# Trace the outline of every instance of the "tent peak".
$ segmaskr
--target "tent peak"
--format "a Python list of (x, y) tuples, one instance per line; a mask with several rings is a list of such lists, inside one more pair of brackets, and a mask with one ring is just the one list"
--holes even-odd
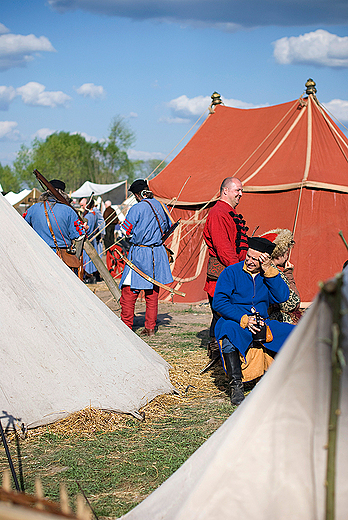
[(315, 95), (317, 91), (316, 87), (315, 89), (316, 84), (314, 80), (310, 78), (309, 78), (305, 84), (306, 90), (306, 94), (309, 95)]

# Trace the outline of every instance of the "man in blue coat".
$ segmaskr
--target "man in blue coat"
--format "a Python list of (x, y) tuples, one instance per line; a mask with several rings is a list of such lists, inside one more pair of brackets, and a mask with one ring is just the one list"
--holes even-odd
[(244, 398), (241, 367), (239, 354), (245, 355), (246, 351), (260, 329), (265, 329), (266, 337), (262, 342), (271, 351), (278, 352), (287, 337), (293, 329), (293, 325), (268, 319), (268, 308), (271, 304), (285, 302), (289, 297), (289, 289), (287, 285), (282, 279), (279, 272), (271, 263), (271, 257), (275, 244), (262, 237), (248, 238), (249, 247), (245, 261), (227, 267), (218, 278), (213, 301), (213, 309), (221, 315), (215, 327), (215, 336), (220, 342), (231, 391), (231, 404), (239, 405)]
[[(52, 249), (56, 250), (57, 246), (61, 249), (66, 249), (71, 247), (73, 241), (85, 233), (85, 231), (74, 210), (70, 207), (58, 201), (49, 190), (40, 195), (39, 202), (31, 206), (23, 215), (25, 219), (29, 224)], [(65, 192), (65, 182), (55, 179), (50, 181), (51, 185), (69, 202), (69, 197)]]
[[(135, 196), (138, 203), (130, 208), (122, 225), (123, 231), (130, 237), (131, 247), (128, 254), (128, 259), (144, 273), (162, 284), (167, 284), (173, 281), (166, 251), (162, 243), (162, 236), (169, 228), (171, 224), (169, 217), (160, 202), (155, 199), (145, 180), (139, 179), (132, 183), (129, 189)], [(120, 283), (122, 290), (120, 302), (122, 308), (121, 315), (122, 321), (132, 329), (136, 301), (141, 289), (145, 291), (146, 310), (145, 321), (145, 327), (141, 334), (149, 336), (154, 335), (158, 310), (158, 301), (159, 287), (150, 282), (126, 265)]]

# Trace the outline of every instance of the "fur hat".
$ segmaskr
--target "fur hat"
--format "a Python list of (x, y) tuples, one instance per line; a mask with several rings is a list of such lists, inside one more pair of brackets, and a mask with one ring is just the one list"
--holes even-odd
[(285, 253), (295, 245), (295, 243), (292, 232), (288, 229), (276, 228), (278, 229), (271, 230), (261, 236), (268, 239), (275, 244), (275, 248), (272, 254), (272, 258), (276, 258), (283, 255)]

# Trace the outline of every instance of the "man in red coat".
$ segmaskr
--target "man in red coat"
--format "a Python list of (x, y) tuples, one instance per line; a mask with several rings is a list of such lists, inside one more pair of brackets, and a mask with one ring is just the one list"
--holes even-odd
[[(239, 262), (245, 260), (248, 245), (246, 233), (248, 229), (245, 225), (245, 221), (241, 215), (236, 213), (235, 209), (239, 203), (243, 193), (241, 181), (237, 178), (229, 177), (223, 180), (220, 189), (220, 198), (209, 212), (203, 233), (205, 241), (208, 247), (209, 257), (206, 283), (204, 289), (208, 294), (209, 302), (211, 306), (218, 277), (225, 267)], [(214, 362), (219, 356), (219, 347), (215, 337), (214, 330), (216, 323), (219, 318), (216, 312), (212, 310), (213, 316), (210, 328), (210, 341), (208, 345), (208, 355)], [(207, 368), (213, 364), (209, 364)]]

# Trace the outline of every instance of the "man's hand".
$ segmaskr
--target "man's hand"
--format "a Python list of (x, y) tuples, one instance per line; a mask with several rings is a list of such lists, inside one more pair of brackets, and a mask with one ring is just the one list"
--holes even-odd
[[(256, 325), (256, 317), (254, 316), (248, 316), (248, 323), (247, 327), (251, 333), (255, 334), (255, 333), (260, 331), (262, 329)], [(263, 326), (264, 324), (264, 322), (262, 318), (260, 318), (260, 325)]]
[(287, 260), (284, 267), (286, 269), (294, 269), (294, 265), (288, 260)]
[(265, 272), (271, 267), (271, 258), (269, 254), (267, 253), (261, 253), (258, 259), (260, 263), (261, 269), (264, 273)]

